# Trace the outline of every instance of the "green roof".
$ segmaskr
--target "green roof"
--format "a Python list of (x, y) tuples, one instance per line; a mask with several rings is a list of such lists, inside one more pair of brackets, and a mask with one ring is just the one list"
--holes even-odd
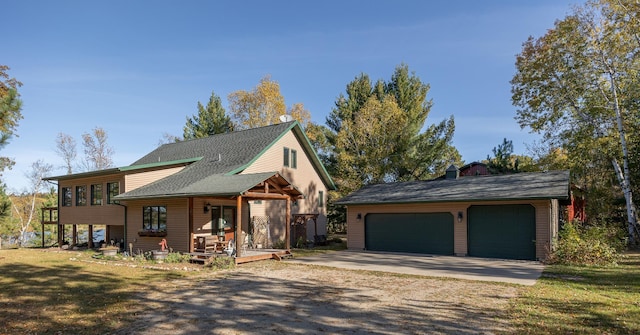
[(231, 175), (219, 174), (210, 175), (200, 180), (194, 180), (190, 178), (189, 173), (182, 171), (170, 176), (170, 182), (165, 178), (160, 180), (114, 197), (115, 200), (126, 200), (177, 197), (204, 196), (237, 196), (250, 189), (256, 185), (278, 174), (277, 172), (267, 172), (263, 173)]
[(456, 179), (439, 179), (427, 181), (417, 181), (368, 185), (335, 202), (341, 205), (376, 204), (454, 202), (467, 201), (493, 201), (554, 199), (565, 200), (569, 199), (569, 170), (557, 171), (526, 173), (521, 173), (506, 175), (476, 176), (461, 177)]
[(318, 174), (329, 189), (335, 189), (335, 185), (323, 166), (298, 123), (294, 121), (269, 126), (215, 135), (209, 137), (167, 144), (163, 145), (136, 161), (130, 166), (151, 166), (165, 162), (174, 162), (190, 160), (197, 156), (199, 158), (179, 172), (156, 181), (150, 184), (120, 195), (116, 199), (129, 199), (172, 196), (221, 195), (236, 195), (247, 190), (247, 184), (257, 180), (250, 188), (272, 176), (275, 172), (245, 175), (239, 174), (261, 156), (289, 131), (294, 133), (311, 158)]
[(154, 163), (135, 165), (91, 171), (57, 176), (54, 176), (43, 178), (43, 180), (65, 180), (99, 176), (115, 174), (120, 172), (140, 170), (146, 169), (150, 169), (175, 165), (185, 165), (199, 160), (203, 157), (197, 157), (193, 158), (171, 161), (166, 161)]
[(311, 159), (318, 174), (329, 189), (335, 189), (335, 185), (314, 150), (298, 122), (294, 121), (285, 123), (215, 135), (209, 137), (165, 144), (152, 151), (129, 166), (46, 178), (44, 180), (64, 180), (98, 176), (176, 165), (187, 165), (181, 171), (129, 192), (119, 195), (117, 200), (165, 196), (204, 195), (236, 195), (247, 189), (247, 184), (257, 180), (251, 187), (273, 176), (274, 172), (268, 172), (260, 174), (241, 175), (240, 173), (261, 156), (289, 131), (293, 132)]

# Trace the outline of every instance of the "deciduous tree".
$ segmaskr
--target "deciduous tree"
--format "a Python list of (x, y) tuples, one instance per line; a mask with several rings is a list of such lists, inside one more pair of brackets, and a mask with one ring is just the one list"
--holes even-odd
[(114, 151), (112, 147), (108, 145), (107, 141), (108, 139), (108, 134), (102, 127), (97, 127), (92, 130), (92, 133), (82, 133), (84, 152), (85, 156), (84, 161), (85, 168), (87, 171), (100, 170), (113, 167), (113, 162), (112, 158)]
[(278, 123), (280, 116), (286, 114), (286, 107), (284, 98), (281, 94), (279, 84), (268, 76), (260, 79), (260, 83), (251, 91), (240, 90), (230, 93), (228, 97), (229, 103), (229, 107), (239, 129), (246, 129), (259, 127)]
[(521, 126), (542, 134), (551, 147), (562, 146), (571, 156), (587, 155), (592, 163), (601, 159), (609, 160), (611, 174), (616, 177), (625, 199), (628, 231), (631, 241), (637, 236), (637, 221), (629, 162), (630, 153), (627, 142), (629, 126), (638, 115), (638, 93), (640, 89), (640, 40), (638, 36), (640, 5), (616, 0), (594, 0), (581, 7), (577, 7), (573, 13), (555, 24), (544, 36), (537, 38), (529, 37), (516, 61), (516, 74), (512, 80), (512, 102), (518, 109), (516, 118)]
[(67, 174), (72, 174), (73, 170), (73, 166), (77, 155), (76, 142), (74, 138), (70, 135), (63, 133), (59, 133), (56, 139), (56, 153), (63, 159), (66, 168)]
[[(5, 65), (0, 65), (0, 149), (7, 145), (12, 136), (16, 136), (15, 133), (18, 123), (22, 118), (21, 110), (22, 106), (22, 101), (18, 92), (18, 88), (23, 84), (16, 79), (10, 77), (7, 72), (10, 68)], [(14, 164), (13, 160), (7, 157), (0, 157), (0, 177), (4, 168), (11, 168)]]
[(24, 175), (28, 178), (30, 185), (30, 190), (21, 196), (14, 196), (12, 200), (12, 206), (13, 210), (12, 215), (18, 226), (19, 233), (18, 238), (18, 246), (23, 246), (26, 242), (26, 234), (32, 230), (32, 223), (40, 218), (37, 215), (40, 203), (43, 201), (42, 192), (46, 183), (41, 179), (50, 174), (53, 169), (53, 165), (45, 163), (41, 160), (32, 163), (31, 170)]

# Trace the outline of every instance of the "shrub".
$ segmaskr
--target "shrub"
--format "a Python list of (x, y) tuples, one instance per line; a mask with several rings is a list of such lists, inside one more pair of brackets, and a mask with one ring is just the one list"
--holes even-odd
[(281, 239), (280, 239), (274, 243), (273, 244), (273, 248), (278, 249), (284, 249), (285, 247), (285, 241)]
[(549, 257), (548, 262), (554, 264), (579, 265), (615, 265), (621, 256), (620, 251), (625, 247), (624, 238), (624, 233), (620, 227), (604, 222), (589, 226), (582, 226), (576, 222), (570, 222), (564, 224), (562, 229), (559, 233), (559, 238), (557, 242), (556, 248)]
[(164, 262), (169, 263), (185, 263), (189, 261), (190, 259), (190, 255), (177, 252), (170, 252), (164, 260)]
[(231, 269), (235, 267), (235, 262), (234, 258), (230, 257), (211, 257), (206, 261), (204, 265), (205, 267), (209, 267), (213, 269)]
[(307, 241), (304, 237), (300, 236), (297, 240), (295, 246), (293, 247), (298, 248), (306, 248), (307, 246)]

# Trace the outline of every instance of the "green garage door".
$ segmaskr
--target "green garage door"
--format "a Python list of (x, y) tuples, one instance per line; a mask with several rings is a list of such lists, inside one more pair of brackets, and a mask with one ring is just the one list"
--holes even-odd
[(449, 213), (394, 213), (382, 214), (377, 213), (365, 215), (365, 245), (367, 250), (382, 251), (454, 255), (454, 235), (453, 216)]
[(535, 260), (535, 208), (530, 205), (492, 205), (490, 206), (471, 206), (468, 210), (468, 252), (470, 256), (494, 258)]

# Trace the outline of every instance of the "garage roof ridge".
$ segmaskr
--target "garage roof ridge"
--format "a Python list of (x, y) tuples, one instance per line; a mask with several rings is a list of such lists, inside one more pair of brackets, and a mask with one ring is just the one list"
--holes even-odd
[(367, 185), (337, 201), (336, 204), (345, 205), (356, 204), (402, 203), (475, 201), (514, 200), (521, 200), (558, 199), (565, 200), (569, 198), (569, 179), (570, 175), (568, 170), (520, 173), (507, 175), (475, 176), (468, 176), (455, 179), (441, 179), (425, 181), (416, 181), (376, 184)]

